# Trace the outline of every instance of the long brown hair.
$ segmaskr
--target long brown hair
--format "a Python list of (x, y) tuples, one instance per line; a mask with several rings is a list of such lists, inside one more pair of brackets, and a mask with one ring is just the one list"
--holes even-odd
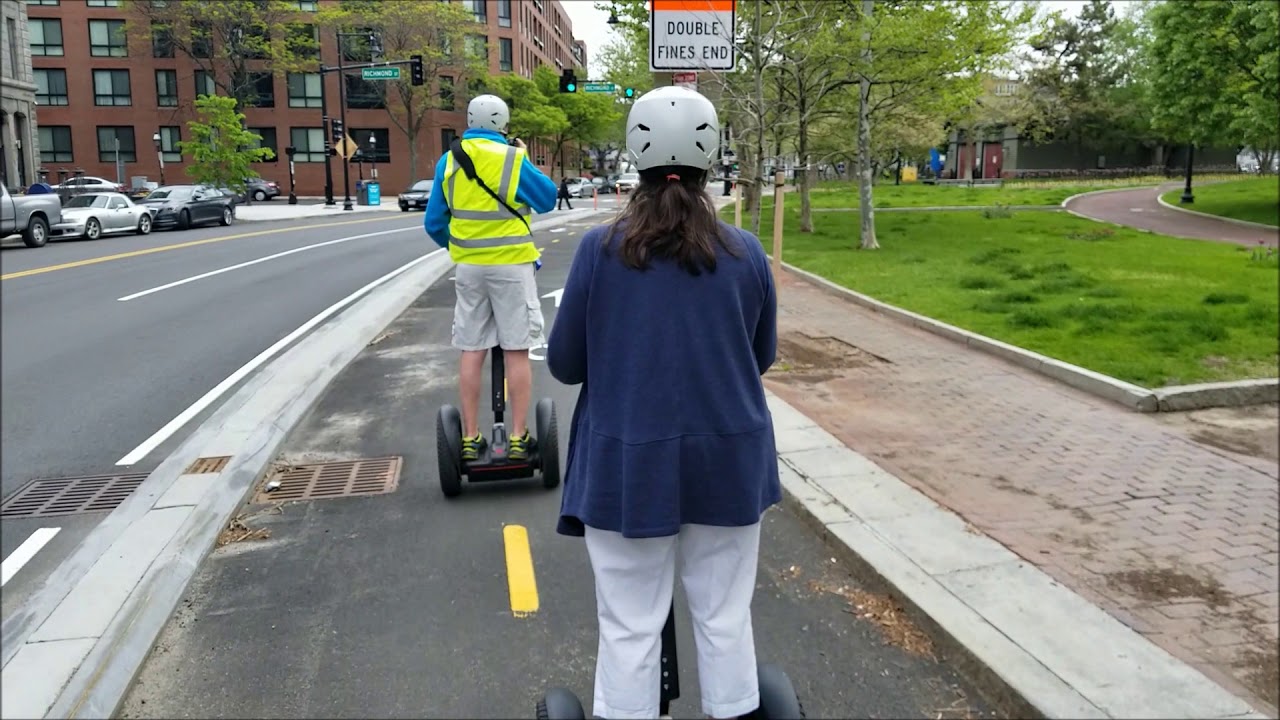
[(700, 275), (703, 269), (714, 273), (716, 266), (716, 244), (736, 257), (736, 249), (723, 238), (713, 202), (705, 190), (706, 172), (686, 167), (664, 166), (640, 172), (640, 182), (622, 214), (612, 226), (605, 240), (606, 246), (611, 248), (614, 234), (621, 229), (621, 239), (617, 247), (620, 258), (627, 267), (644, 271), (654, 259), (672, 259), (693, 276)]

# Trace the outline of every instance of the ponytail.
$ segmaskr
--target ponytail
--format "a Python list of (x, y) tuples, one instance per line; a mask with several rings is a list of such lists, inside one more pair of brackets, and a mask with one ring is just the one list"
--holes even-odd
[(616, 232), (622, 232), (617, 252), (625, 266), (645, 271), (653, 260), (662, 259), (674, 260), (683, 269), (693, 275), (700, 275), (703, 269), (714, 273), (716, 266), (717, 244), (732, 255), (737, 253), (723, 238), (713, 202), (705, 189), (707, 171), (687, 167), (668, 166), (648, 169), (640, 173), (640, 183), (617, 222), (612, 226), (605, 242), (609, 247)]

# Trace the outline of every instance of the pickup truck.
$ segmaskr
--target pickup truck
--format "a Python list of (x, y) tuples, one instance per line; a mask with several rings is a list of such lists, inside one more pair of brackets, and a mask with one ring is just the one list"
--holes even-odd
[(21, 235), (25, 246), (33, 248), (44, 246), (49, 238), (50, 227), (61, 222), (61, 201), (58, 195), (52, 193), (17, 196), (12, 196), (4, 186), (0, 184), (0, 238), (6, 238), (12, 235)]

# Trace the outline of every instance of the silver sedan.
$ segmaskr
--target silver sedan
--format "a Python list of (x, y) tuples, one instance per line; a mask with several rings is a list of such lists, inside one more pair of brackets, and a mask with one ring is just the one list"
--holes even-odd
[(136, 204), (123, 193), (83, 193), (70, 199), (62, 207), (62, 221), (51, 229), (52, 235), (80, 237), (95, 241), (104, 235), (130, 232), (144, 235), (150, 233), (153, 225), (151, 212), (148, 208)]

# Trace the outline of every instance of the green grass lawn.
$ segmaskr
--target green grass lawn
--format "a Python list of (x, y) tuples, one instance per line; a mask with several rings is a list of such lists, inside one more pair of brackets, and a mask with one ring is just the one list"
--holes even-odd
[[(1062, 213), (1031, 211), (1008, 214), (971, 211), (880, 214), (876, 219), (880, 251), (855, 251), (859, 235), (857, 213), (825, 213), (815, 217), (816, 233), (798, 234), (798, 212), (788, 207), (783, 257), (786, 261), (872, 297), (1014, 345), (1148, 387), (1249, 378), (1275, 377), (1280, 346), (1277, 257), (1254, 259), (1252, 248), (1172, 238), (1103, 225)], [(771, 250), (772, 226), (768, 215), (760, 231), (767, 252)], [(732, 222), (732, 207), (723, 214)]]
[[(1280, 179), (1270, 176), (1198, 186), (1193, 185), (1194, 203), (1186, 209), (1235, 219), (1280, 226)], [(1180, 206), (1181, 189), (1162, 194), (1162, 200), (1176, 206)]]

